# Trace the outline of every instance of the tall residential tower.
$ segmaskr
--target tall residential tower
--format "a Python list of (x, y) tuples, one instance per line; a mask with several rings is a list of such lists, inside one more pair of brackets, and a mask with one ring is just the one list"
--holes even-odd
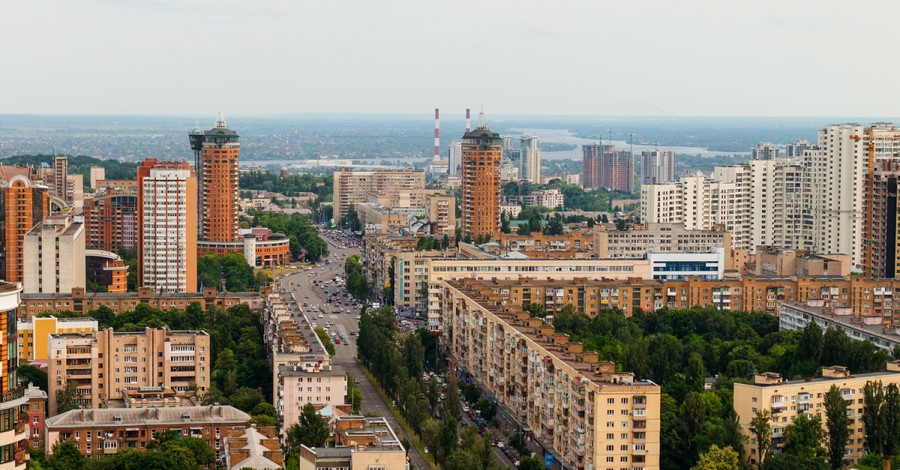
[(502, 147), (500, 135), (489, 130), (483, 111), (479, 116), (476, 128), (464, 135), (462, 146), (462, 179), (461, 183), (462, 195), (462, 234), (476, 240), (480, 238), (489, 238), (500, 232), (500, 170), (502, 154)]
[(216, 119), (215, 127), (204, 132), (196, 129), (189, 134), (190, 143), (195, 155), (195, 170), (199, 179), (199, 187), (198, 206), (200, 210), (199, 239), (204, 241), (221, 242), (230, 242), (239, 240), (239, 158), (240, 146), (238, 133), (228, 128), (221, 110)]

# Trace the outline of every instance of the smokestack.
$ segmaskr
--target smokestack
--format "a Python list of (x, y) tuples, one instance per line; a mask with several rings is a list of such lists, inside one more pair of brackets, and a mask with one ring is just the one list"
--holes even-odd
[(466, 124), (465, 129), (466, 127), (466, 133), (470, 132), (470, 109), (466, 109)]
[(440, 147), (440, 141), (439, 118), (439, 110), (437, 107), (435, 110), (435, 121), (434, 144), (434, 154), (433, 161), (440, 161), (440, 154), (441, 156)]

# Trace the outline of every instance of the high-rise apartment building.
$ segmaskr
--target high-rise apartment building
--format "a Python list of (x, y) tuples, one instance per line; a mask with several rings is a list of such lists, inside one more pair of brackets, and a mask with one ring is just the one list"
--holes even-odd
[(0, 444), (0, 468), (6, 469), (25, 470), (28, 457), (29, 443), (28, 439), (31, 434), (29, 427), (34, 421), (29, 420), (29, 400), (46, 398), (46, 394), (35, 388), (29, 387), (27, 381), (21, 383), (17, 375), (18, 363), (17, 338), (15, 309), (18, 303), (21, 290), (17, 285), (0, 281), (0, 331), (3, 336), (0, 342), (0, 399)]
[(199, 192), (198, 205), (200, 212), (199, 240), (215, 242), (231, 242), (239, 240), (239, 224), (238, 215), (240, 206), (239, 185), (239, 156), (240, 148), (239, 137), (235, 131), (229, 129), (220, 110), (216, 120), (215, 127), (204, 132), (196, 129), (189, 134), (190, 143), (195, 155), (195, 170), (199, 179)]
[(900, 213), (897, 200), (898, 180), (900, 180), (900, 162), (884, 162), (875, 166), (870, 177), (866, 206), (866, 213), (868, 220), (865, 226), (865, 276), (870, 277), (900, 278)]
[(527, 181), (536, 184), (541, 184), (541, 153), (538, 144), (538, 140), (537, 136), (522, 136), (520, 143), (519, 176), (521, 180)]
[(32, 228), (24, 237), (23, 261), (24, 267), (24, 293), (68, 293), (74, 288), (84, 288), (86, 284), (85, 269), (85, 233), (83, 223), (73, 221), (71, 214), (59, 214), (46, 217)]
[(351, 207), (360, 202), (370, 202), (380, 196), (389, 196), (408, 191), (425, 189), (425, 173), (421, 171), (409, 170), (386, 170), (366, 171), (336, 170), (333, 175), (334, 181), (333, 211), (334, 223), (338, 222), (347, 215)]
[(583, 153), (582, 186), (586, 189), (595, 189), (600, 187), (600, 173), (601, 169), (600, 164), (602, 154), (608, 147), (611, 151), (611, 146), (603, 145), (597, 143), (587, 144), (582, 146)]
[(96, 191), (98, 187), (98, 182), (106, 179), (105, 174), (105, 167), (91, 167), (89, 171), (89, 183), (91, 188)]
[(807, 140), (803, 139), (798, 139), (792, 143), (787, 145), (785, 155), (788, 158), (797, 158), (803, 156), (804, 151), (813, 149), (816, 147), (810, 144)]
[(65, 389), (67, 381), (75, 381), (79, 404), (85, 408), (99, 408), (108, 406), (108, 400), (123, 400), (129, 390), (136, 391), (143, 387), (162, 387), (171, 389), (179, 396), (190, 394), (191, 383), (195, 384), (198, 391), (202, 393), (209, 389), (210, 377), (210, 337), (205, 331), (155, 329), (148, 328), (140, 332), (114, 332), (111, 328), (90, 333), (67, 333), (51, 335), (48, 342), (49, 409), (51, 417), (57, 410), (56, 391)]
[(67, 175), (67, 168), (68, 168), (66, 156), (55, 156), (53, 162), (53, 188), (52, 186), (53, 195), (63, 200), (68, 204), (72, 205), (73, 199), (72, 194), (69, 190)]
[(806, 250), (812, 249), (813, 221), (810, 215), (809, 199), (806, 184), (807, 172), (799, 159), (771, 159), (750, 161), (751, 178), (752, 236), (752, 246), (767, 245), (791, 249)]
[(771, 160), (779, 158), (779, 148), (774, 144), (767, 142), (760, 142), (751, 149), (751, 160)]
[(197, 288), (197, 222), (196, 178), (187, 162), (160, 162), (155, 159), (146, 159), (137, 170), (138, 192), (138, 286), (154, 288), (157, 292), (194, 292)]
[(86, 234), (86, 246), (92, 249), (97, 249), (115, 253), (122, 249), (135, 250), (137, 241), (137, 221), (138, 211), (136, 190), (129, 188), (110, 187), (96, 189), (94, 196), (86, 197), (84, 203), (84, 222)]
[(600, 160), (599, 185), (611, 191), (618, 191), (630, 193), (634, 192), (634, 160), (632, 152), (616, 150), (609, 146), (604, 146), (603, 152)]
[(675, 152), (671, 150), (652, 149), (643, 151), (641, 157), (641, 184), (660, 184), (675, 181)]
[(502, 148), (500, 135), (489, 130), (483, 111), (479, 116), (476, 128), (464, 135), (462, 146), (462, 220), (461, 225), (463, 236), (468, 236), (475, 240), (479, 238), (491, 237), (500, 232), (500, 169), (502, 154)]
[(452, 142), (448, 148), (448, 170), (449, 176), (454, 177), (458, 176), (462, 153), (462, 142)]
[(660, 468), (660, 386), (648, 380), (641, 380), (632, 373), (617, 371), (615, 363), (600, 361), (596, 352), (585, 351), (581, 343), (573, 342), (540, 319), (532, 318), (513, 302), (504, 303), (489, 281), (466, 280), (442, 281), (440, 288), (444, 295), (441, 303), (446, 333), (439, 336), (458, 366), (472, 374), (498, 402), (511, 411), (519, 421), (530, 427), (535, 437), (565, 468), (584, 469), (609, 467), (654, 470)]
[(24, 240), (25, 234), (50, 213), (50, 200), (48, 188), (34, 183), (24, 176), (16, 175), (0, 185), (0, 243), (0, 274), (9, 283), (23, 282), (23, 266)]

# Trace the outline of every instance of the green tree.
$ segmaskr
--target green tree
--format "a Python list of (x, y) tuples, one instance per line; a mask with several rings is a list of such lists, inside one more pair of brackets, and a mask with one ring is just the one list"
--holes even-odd
[(359, 414), (360, 412), (363, 399), (362, 393), (352, 376), (348, 372), (347, 376), (348, 392), (345, 398), (345, 403), (351, 404), (353, 414)]
[(47, 460), (47, 468), (51, 470), (80, 470), (84, 468), (87, 459), (80, 451), (74, 441), (70, 440), (66, 440), (53, 444), (52, 449), (52, 455)]
[(874, 382), (868, 381), (864, 387), (864, 414), (862, 418), (864, 426), (865, 440), (865, 447), (868, 452), (880, 455), (883, 451), (885, 429), (885, 420), (882, 419), (881, 412), (884, 400), (884, 390), (881, 381)]
[(836, 385), (832, 385), (826, 394), (824, 400), (826, 420), (826, 425), (828, 432), (828, 459), (830, 464), (833, 469), (838, 469), (843, 468), (844, 456), (850, 433), (849, 424), (847, 413), (848, 406), (842, 395), (840, 390)]
[(740, 470), (741, 468), (738, 453), (732, 448), (728, 446), (722, 448), (714, 444), (705, 452), (701, 453), (697, 465), (693, 466), (691, 470)]
[(536, 457), (529, 456), (525, 456), (520, 459), (518, 467), (517, 466), (518, 470), (543, 470), (546, 468), (544, 462), (540, 458)]
[(564, 227), (561, 214), (557, 213), (552, 217), (550, 218), (548, 223), (542, 232), (546, 235), (553, 235), (555, 236), (562, 235), (564, 231)]
[(509, 221), (509, 217), (507, 211), (503, 210), (505, 211), (501, 211), (501, 232), (507, 234), (511, 233), (511, 229)]
[(314, 331), (322, 343), (326, 350), (330, 356), (334, 356), (336, 352), (335, 346), (332, 342), (327, 331), (323, 328), (317, 327)]
[(493, 421), (497, 414), (497, 405), (493, 402), (486, 399), (481, 399), (476, 403), (475, 408), (478, 411), (481, 418), (487, 421)]
[(326, 420), (316, 412), (315, 408), (311, 403), (307, 403), (302, 409), (298, 424), (294, 424), (288, 428), (286, 441), (287, 447), (291, 453), (299, 449), (301, 444), (310, 447), (322, 447), (330, 436)]
[(71, 380), (66, 380), (64, 388), (63, 388), (56, 391), (56, 401), (57, 405), (56, 414), (59, 414), (77, 408), (78, 406), (77, 400), (81, 397), (77, 390), (77, 385), (75, 381)]
[(759, 409), (751, 421), (750, 426), (750, 431), (757, 444), (758, 465), (760, 468), (764, 465), (769, 454), (772, 448), (772, 442), (771, 415), (768, 409)]
[(17, 371), (18, 376), (28, 381), (45, 392), (48, 391), (48, 380), (47, 373), (29, 364), (22, 364), (18, 366)]
[(822, 445), (824, 439), (821, 418), (817, 416), (811, 416), (804, 414), (799, 414), (784, 430), (784, 442), (783, 453), (794, 456), (806, 461), (825, 463), (825, 452)]
[(443, 469), (450, 470), (470, 470), (482, 468), (481, 462), (479, 460), (473, 453), (462, 449), (455, 449), (447, 458)]
[(448, 376), (445, 398), (443, 402), (444, 409), (444, 413), (454, 417), (459, 417), (462, 411), (458, 381), (456, 377), (456, 374), (451, 372)]

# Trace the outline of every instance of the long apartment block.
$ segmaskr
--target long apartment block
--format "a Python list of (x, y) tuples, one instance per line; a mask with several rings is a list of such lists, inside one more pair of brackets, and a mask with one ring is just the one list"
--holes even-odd
[(65, 389), (68, 380), (76, 383), (77, 403), (84, 408), (101, 408), (110, 406), (110, 401), (126, 399), (127, 391), (150, 387), (169, 387), (181, 396), (189, 396), (191, 384), (195, 384), (201, 394), (207, 392), (210, 381), (210, 337), (205, 331), (154, 329), (148, 328), (140, 332), (115, 332), (111, 329), (88, 333), (69, 333), (50, 335), (48, 347), (49, 410), (51, 416), (57, 413), (56, 391)]
[(825, 428), (825, 395), (833, 385), (838, 387), (848, 407), (847, 413), (850, 425), (850, 435), (847, 445), (845, 461), (851, 464), (858, 463), (864, 452), (865, 438), (863, 419), (865, 411), (864, 398), (864, 387), (869, 382), (881, 382), (884, 387), (890, 384), (900, 384), (900, 361), (888, 362), (886, 371), (853, 375), (846, 367), (839, 366), (823, 367), (821, 377), (786, 382), (778, 373), (768, 372), (756, 375), (753, 384), (734, 383), (734, 409), (738, 417), (741, 430), (747, 438), (744, 443), (745, 455), (749, 456), (751, 465), (759, 462), (758, 446), (749, 430), (751, 422), (758, 411), (767, 410), (771, 415), (770, 423), (775, 450), (780, 450), (784, 443), (784, 429), (800, 414), (821, 417), (824, 432), (828, 432)]
[(584, 351), (582, 344), (569, 341), (566, 334), (555, 332), (553, 327), (536, 318), (532, 318), (517, 305), (505, 302), (491, 283), (467, 279), (440, 283), (445, 332), (441, 337), (459, 367), (466, 370), (524, 425), (532, 429), (536, 438), (567, 467), (580, 469), (601, 468), (659, 469), (660, 435), (660, 387), (651, 381), (636, 379), (631, 372), (617, 372), (614, 363), (599, 361), (597, 353)]

